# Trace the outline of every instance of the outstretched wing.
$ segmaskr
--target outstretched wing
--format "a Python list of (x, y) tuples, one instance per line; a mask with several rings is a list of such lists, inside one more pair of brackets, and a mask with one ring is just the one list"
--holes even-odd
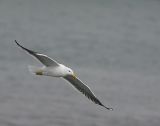
[(46, 55), (39, 53), (33, 51), (26, 48), (21, 45), (15, 40), (15, 43), (20, 47), (36, 58), (43, 64), (48, 67), (51, 66), (59, 66), (59, 63), (52, 59)]
[(103, 105), (93, 93), (87, 85), (86, 85), (80, 80), (76, 77), (71, 75), (66, 76), (64, 78), (68, 81), (78, 90), (82, 93), (92, 101), (97, 104), (104, 107), (109, 110), (114, 110), (111, 108), (109, 108)]

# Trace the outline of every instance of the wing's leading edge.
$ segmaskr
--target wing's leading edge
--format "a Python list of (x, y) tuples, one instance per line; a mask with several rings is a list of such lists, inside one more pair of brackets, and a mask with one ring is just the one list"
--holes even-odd
[(15, 40), (15, 43), (20, 47), (36, 58), (43, 64), (48, 67), (51, 66), (59, 66), (59, 63), (58, 63), (51, 58), (46, 55), (38, 53), (38, 52), (33, 51), (26, 48), (21, 45)]

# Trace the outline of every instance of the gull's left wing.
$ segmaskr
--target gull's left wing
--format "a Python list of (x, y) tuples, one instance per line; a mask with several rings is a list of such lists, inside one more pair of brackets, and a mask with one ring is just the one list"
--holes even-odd
[(39, 53), (36, 52), (28, 49), (19, 44), (15, 39), (15, 43), (20, 47), (36, 58), (43, 64), (48, 67), (50, 66), (54, 67), (52, 66), (59, 66), (59, 63), (54, 60), (46, 55)]
[(103, 105), (93, 93), (87, 85), (86, 85), (80, 80), (76, 77), (71, 75), (67, 75), (69, 76), (66, 76), (63, 78), (70, 82), (73, 86), (87, 97), (89, 98), (87, 99), (89, 99), (94, 102), (94, 103), (104, 107), (109, 110), (114, 110), (111, 108), (107, 107)]

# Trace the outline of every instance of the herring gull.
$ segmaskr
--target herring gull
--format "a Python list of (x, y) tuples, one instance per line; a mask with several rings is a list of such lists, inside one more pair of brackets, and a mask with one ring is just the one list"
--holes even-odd
[(24, 50), (37, 59), (43, 64), (43, 67), (41, 67), (29, 66), (29, 70), (36, 75), (41, 75), (55, 77), (61, 77), (68, 81), (69, 82), (79, 91), (85, 95), (89, 99), (96, 104), (97, 104), (107, 109), (108, 110), (114, 110), (111, 108), (107, 107), (103, 104), (100, 101), (94, 94), (89, 87), (82, 82), (74, 73), (72, 69), (67, 67), (64, 65), (59, 63), (46, 55), (30, 50), (26, 48), (21, 45), (15, 40), (15, 43)]

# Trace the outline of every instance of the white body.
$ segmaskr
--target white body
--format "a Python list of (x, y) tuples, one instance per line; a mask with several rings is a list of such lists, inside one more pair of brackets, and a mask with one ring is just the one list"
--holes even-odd
[(69, 75), (73, 75), (74, 74), (72, 70), (71, 69), (67, 67), (62, 64), (58, 64), (60, 65), (57, 67), (52, 66), (48, 67), (44, 66), (43, 67), (29, 66), (29, 71), (34, 74), (38, 75), (42, 75), (56, 77), (63, 77), (69, 74)]

